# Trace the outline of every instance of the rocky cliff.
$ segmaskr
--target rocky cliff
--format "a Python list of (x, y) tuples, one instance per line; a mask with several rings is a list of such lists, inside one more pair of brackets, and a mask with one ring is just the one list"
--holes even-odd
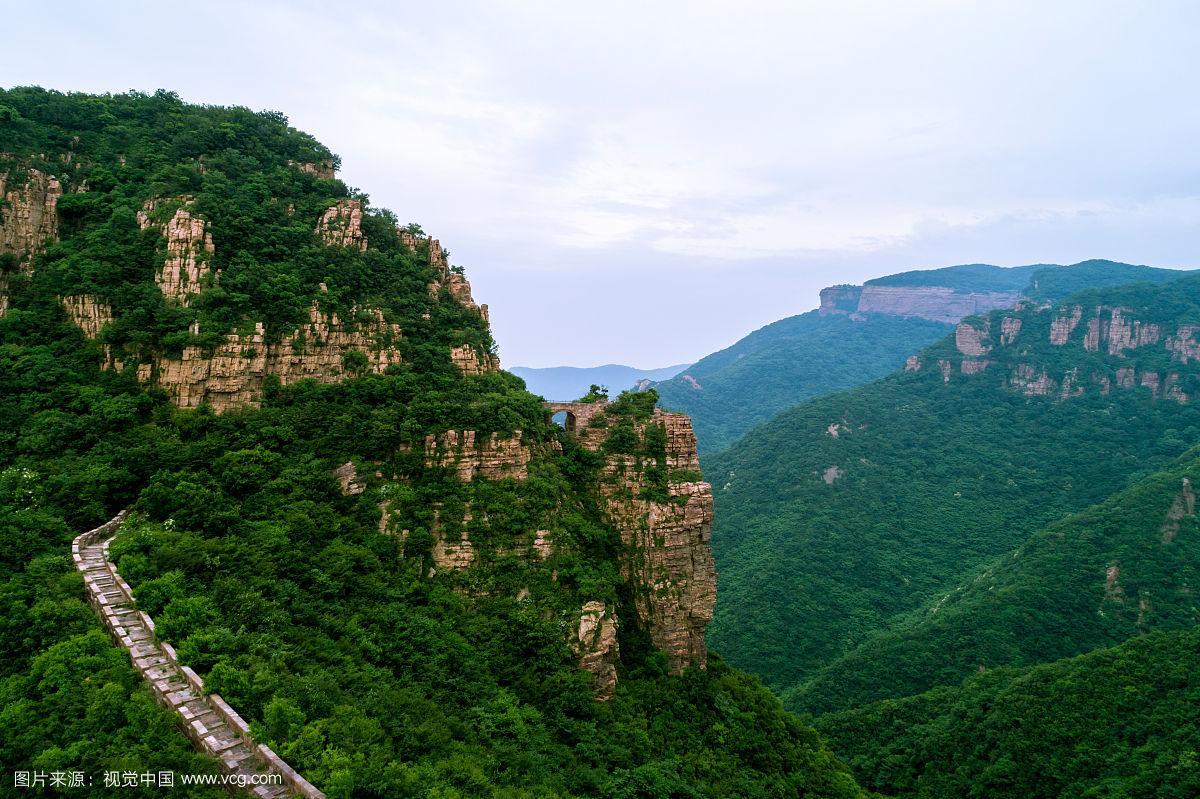
[(820, 314), (859, 314), (874, 313), (905, 317), (917, 317), (945, 323), (957, 322), (964, 317), (1013, 306), (1022, 297), (1019, 291), (965, 292), (942, 286), (891, 286), (871, 285), (859, 286), (839, 285), (821, 290)]
[[(57, 240), (58, 230), (57, 203), (63, 192), (61, 182), (54, 176), (35, 168), (28, 168), (21, 180), (10, 171), (0, 171), (0, 256), (12, 256), (16, 261), (16, 271), (26, 273), (30, 272), (32, 258), (49, 243)], [(9, 276), (0, 263), (0, 316), (8, 309), (8, 286)]]
[[(1181, 312), (1156, 310), (1148, 304), (1139, 309), (1135, 304), (1059, 305), (1026, 301), (1008, 311), (962, 320), (955, 330), (953, 351), (936, 360), (945, 383), (955, 374), (989, 376), (1003, 381), (1004, 386), (1028, 396), (1054, 396), (1063, 400), (1095, 393), (1103, 396), (1118, 390), (1143, 390), (1152, 398), (1187, 404), (1200, 394), (1200, 376), (1196, 363), (1200, 355), (1200, 343), (1195, 338), (1200, 326), (1184, 305)], [(921, 371), (923, 358), (914, 356), (905, 367), (909, 371)]]
[[(712, 486), (701, 480), (695, 438), (689, 417), (656, 409), (648, 418), (633, 421), (611, 414), (605, 402), (592, 403), (548, 403), (550, 411), (567, 414), (566, 427), (587, 448), (606, 455), (598, 488), (608, 520), (620, 531), (624, 548), (622, 567), (627, 583), (633, 588), (639, 623), (647, 629), (655, 646), (666, 655), (670, 669), (675, 673), (694, 663), (703, 667), (707, 657), (705, 630), (712, 619), (716, 596), (715, 565), (710, 545), (713, 514)], [(630, 426), (639, 443), (634, 453), (613, 451), (611, 439), (614, 430), (630, 430)], [(655, 468), (666, 470), (665, 491), (657, 496), (650, 490)], [(663, 437), (662, 455), (647, 457), (640, 454), (654, 449), (651, 440)]]
[[(139, 379), (163, 386), (177, 406), (188, 408), (206, 404), (219, 413), (233, 408), (258, 406), (265, 378), (276, 375), (284, 386), (306, 378), (330, 384), (355, 374), (380, 373), (402, 361), (400, 345), (404, 332), (377, 307), (354, 307), (345, 319), (314, 301), (307, 322), (272, 342), (262, 322), (249, 322), (226, 334), (217, 346), (187, 345), (177, 354), (105, 346), (105, 367), (118, 370), (134, 368)], [(159, 230), (161, 237), (155, 283), (167, 301), (187, 308), (207, 287), (220, 281), (220, 273), (210, 266), (216, 254), (209, 222), (195, 214), (191, 196), (149, 199), (136, 216), (140, 228)], [(439, 277), (430, 287), (431, 300), (457, 303), (487, 319), (487, 306), (474, 303), (469, 284), (460, 270), (449, 267), (439, 241), (401, 230), (400, 239), (413, 252), (427, 249), (429, 262)], [(46, 179), (20, 194), (24, 209), (5, 230), (5, 241), (25, 248), (40, 246), (55, 230), (47, 216), (54, 203), (54, 185)], [(364, 253), (369, 245), (362, 228), (363, 209), (359, 200), (343, 199), (324, 211), (314, 226), (314, 235), (328, 247), (347, 247)], [(65, 296), (61, 301), (68, 318), (94, 339), (117, 317), (110, 305), (93, 295)], [(466, 344), (449, 347), (448, 358), (466, 376), (498, 371), (501, 365), (495, 355)], [(193, 340), (207, 332), (194, 322), (189, 332)]]

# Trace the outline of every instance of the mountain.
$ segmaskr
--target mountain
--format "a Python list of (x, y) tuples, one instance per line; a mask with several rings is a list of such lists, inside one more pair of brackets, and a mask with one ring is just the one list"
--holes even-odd
[[(711, 487), (701, 477), (690, 420), (658, 409), (654, 392), (549, 407), (498, 366), (486, 311), (438, 241), (337, 180), (338, 158), (277, 113), (188, 105), (171, 93), (89, 96), (23, 88), (0, 92), (0, 605), (0, 760), (30, 771), (243, 773), (246, 768), (286, 773), (294, 796), (301, 776), (330, 796), (864, 796), (844, 766), (758, 682), (707, 653), (706, 631), (715, 600)], [(116, 516), (92, 538), (74, 536)], [(192, 787), (180, 795), (215, 796), (211, 789)]]
[(1190, 629), (1200, 624), (1193, 589), (1200, 581), (1200, 523), (1196, 520), (1194, 486), (1200, 478), (1200, 453), (1192, 451), (1177, 464), (1147, 477), (1097, 505), (1050, 524), (914, 614), (824, 667), (817, 677), (790, 693), (789, 703), (816, 710), (860, 706), (875, 700), (916, 694), (938, 685), (954, 685), (978, 670), (1043, 663), (1110, 646), (1153, 630)]
[(586, 395), (593, 384), (608, 388), (614, 394), (634, 388), (641, 382), (667, 380), (686, 368), (688, 364), (652, 369), (638, 369), (622, 365), (610, 364), (596, 367), (572, 367), (566, 366), (542, 368), (524, 367), (512, 367), (507, 370), (524, 380), (528, 391), (552, 401), (569, 401)]
[(1172, 282), (1088, 291), (1056, 303), (1031, 301), (959, 323), (955, 333), (910, 359), (905, 370), (858, 389), (811, 400), (756, 428), (727, 451), (707, 458), (704, 466), (716, 485), (717, 523), (712, 536), (723, 588), (710, 638), (733, 662), (756, 672), (802, 707), (796, 689), (918, 608), (937, 601), (1042, 528), (1102, 501), (1166, 466), (1200, 438), (1200, 409), (1193, 400), (1200, 389), (1195, 333), (1200, 327), (1200, 278), (1183, 276)]
[(752, 333), (726, 349), (703, 358), (672, 379), (654, 384), (664, 406), (688, 413), (694, 420), (702, 453), (719, 452), (756, 425), (809, 398), (866, 384), (901, 367), (907, 357), (938, 340), (965, 316), (1013, 306), (1024, 296), (1050, 302), (1083, 288), (1113, 286), (1135, 282), (1166, 282), (1182, 276), (1178, 271), (1095, 260), (1068, 266), (1041, 264), (1007, 268), (978, 264), (906, 272), (869, 280), (862, 286), (832, 286), (821, 291), (819, 309), (774, 323)]
[(956, 686), (940, 688), (910, 698), (883, 701), (850, 711), (818, 717), (818, 728), (849, 761), (866, 786), (884, 795), (914, 799), (956, 799), (967, 796), (985, 796), (1000, 799), (1054, 799), (1067, 796), (1184, 798), (1200, 795), (1200, 769), (1196, 769), (1196, 754), (1200, 747), (1200, 727), (1195, 722), (1197, 697), (1200, 693), (1200, 628), (1184, 632), (1152, 633), (1111, 648), (1032, 668), (986, 670)]

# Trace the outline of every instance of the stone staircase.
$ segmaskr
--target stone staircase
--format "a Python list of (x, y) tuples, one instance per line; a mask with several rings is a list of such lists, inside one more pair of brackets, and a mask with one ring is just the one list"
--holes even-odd
[(108, 559), (108, 546), (127, 514), (123, 512), (108, 523), (78, 536), (73, 542), (72, 551), (75, 566), (83, 575), (90, 603), (115, 641), (128, 652), (135, 667), (149, 686), (158, 701), (176, 714), (182, 728), (198, 749), (216, 759), (223, 773), (231, 778), (230, 787), (241, 787), (259, 799), (298, 797), (304, 799), (325, 799), (325, 795), (309, 783), (269, 748), (255, 743), (244, 720), (217, 694), (205, 694), (202, 679), (190, 668), (180, 663), (171, 645), (156, 640), (153, 621), (136, 607), (131, 590)]

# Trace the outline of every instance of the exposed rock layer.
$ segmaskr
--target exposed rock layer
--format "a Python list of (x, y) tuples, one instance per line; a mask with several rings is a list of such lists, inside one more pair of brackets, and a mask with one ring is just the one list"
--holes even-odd
[[(655, 646), (666, 655), (670, 669), (677, 673), (692, 663), (705, 666), (707, 655), (705, 631), (712, 619), (716, 596), (716, 571), (710, 544), (713, 513), (712, 487), (691, 477), (700, 470), (695, 438), (688, 416), (655, 409), (650, 419), (637, 423), (637, 433), (643, 440), (649, 425), (659, 425), (665, 433), (667, 470), (686, 473), (683, 480), (669, 479), (666, 501), (645, 498), (645, 468), (654, 464), (637, 463), (632, 455), (607, 454), (599, 488), (609, 521), (620, 531), (624, 546), (622, 568), (627, 583), (633, 588), (639, 623), (646, 628)], [(567, 412), (567, 427), (585, 447), (599, 452), (608, 436), (606, 402), (589, 403), (547, 403), (550, 413)]]

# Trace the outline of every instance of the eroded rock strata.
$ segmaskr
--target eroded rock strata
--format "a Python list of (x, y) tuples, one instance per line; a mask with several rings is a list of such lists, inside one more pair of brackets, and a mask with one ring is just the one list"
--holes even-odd
[[(28, 274), (31, 270), (33, 257), (58, 238), (58, 218), (57, 205), (64, 189), (56, 177), (35, 168), (26, 170), (23, 182), (10, 178), (10, 172), (0, 172), (0, 255), (12, 255), (17, 259), (17, 272)], [(9, 277), (0, 272), (0, 317), (6, 313), (9, 305)]]
[[(624, 547), (621, 571), (634, 592), (638, 622), (647, 629), (655, 646), (666, 655), (670, 670), (677, 673), (693, 663), (703, 667), (707, 657), (705, 630), (712, 619), (716, 596), (716, 571), (710, 544), (713, 514), (712, 486), (700, 480), (695, 436), (688, 416), (655, 409), (648, 419), (634, 423), (637, 436), (644, 443), (650, 426), (660, 427), (666, 437), (665, 458), (669, 476), (665, 498), (649, 498), (647, 478), (653, 463), (640, 462), (637, 456), (608, 452), (598, 485), (608, 520), (620, 531)], [(568, 427), (589, 450), (602, 451), (610, 429), (606, 403), (549, 403), (548, 410), (568, 413)]]

